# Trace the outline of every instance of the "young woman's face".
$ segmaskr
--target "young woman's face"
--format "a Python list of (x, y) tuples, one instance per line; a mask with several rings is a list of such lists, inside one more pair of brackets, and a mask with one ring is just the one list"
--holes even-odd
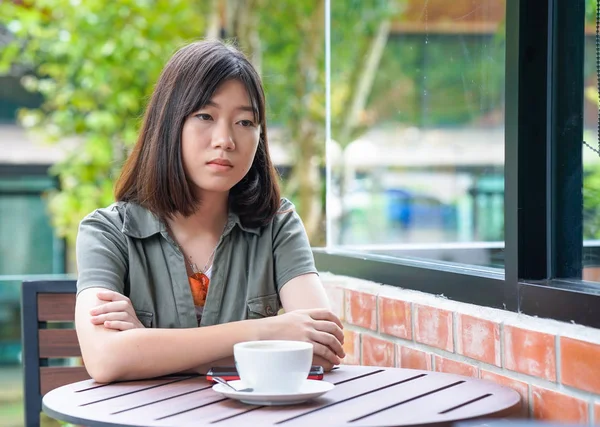
[(205, 107), (193, 113), (185, 120), (182, 132), (182, 154), (185, 173), (194, 184), (198, 192), (227, 192), (245, 176), (251, 167), (257, 149), (261, 127), (255, 121), (251, 102), (245, 86), (237, 80), (229, 80), (222, 84)]

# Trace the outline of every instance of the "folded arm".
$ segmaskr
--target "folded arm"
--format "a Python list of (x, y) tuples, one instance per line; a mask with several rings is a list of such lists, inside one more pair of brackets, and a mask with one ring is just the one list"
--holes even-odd
[[(123, 330), (106, 327), (102, 321), (98, 322), (94, 312), (107, 301), (98, 298), (107, 290), (99, 288), (88, 288), (78, 294), (76, 308), (76, 328), (84, 362), (90, 376), (99, 382), (107, 382), (155, 377), (168, 374), (187, 372), (205, 372), (211, 365), (230, 364), (234, 344), (245, 341), (275, 339), (306, 341), (314, 344), (316, 363), (329, 369), (343, 357), (341, 323), (335, 315), (326, 309), (295, 310), (280, 316), (248, 320), (198, 328), (177, 329), (128, 327)], [(129, 315), (125, 321), (130, 322), (133, 316)], [(121, 295), (121, 300), (130, 301)]]
[(76, 328), (84, 362), (90, 376), (99, 382), (106, 382), (154, 377), (179, 372), (198, 370), (198, 367), (231, 356), (233, 345), (238, 342), (261, 339), (258, 320), (251, 320), (199, 328), (178, 329), (138, 328), (121, 331), (108, 328), (92, 323), (90, 311), (95, 307), (104, 303), (95, 294), (104, 290), (100, 288), (88, 288), (78, 294), (76, 306)]

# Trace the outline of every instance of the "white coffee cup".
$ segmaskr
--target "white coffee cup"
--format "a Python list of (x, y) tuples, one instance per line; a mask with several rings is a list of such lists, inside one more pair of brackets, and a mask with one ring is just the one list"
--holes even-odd
[(238, 373), (245, 387), (252, 387), (255, 392), (281, 394), (298, 392), (302, 385), (307, 379), (312, 364), (313, 352), (313, 344), (299, 341), (268, 340), (264, 341), (251, 341), (234, 344), (234, 357)]

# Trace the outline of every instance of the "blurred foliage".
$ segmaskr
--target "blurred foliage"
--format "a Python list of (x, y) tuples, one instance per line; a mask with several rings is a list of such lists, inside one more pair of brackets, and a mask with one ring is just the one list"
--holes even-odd
[[(270, 104), (271, 118), (281, 124), (282, 141), (293, 141), (288, 147), (292, 161), (292, 173), (285, 187), (285, 194), (293, 199), (297, 206), (313, 245), (324, 245), (324, 193), (321, 176), (325, 161), (325, 126), (326, 112), (325, 105), (326, 83), (325, 66), (324, 1), (299, 2), (291, 0), (276, 2), (263, 2), (264, 8), (255, 11), (259, 16), (258, 32), (263, 46), (263, 77)], [(362, 101), (363, 93), (359, 88), (371, 72), (362, 66), (370, 52), (380, 23), (398, 16), (403, 1), (389, 0), (349, 0), (331, 2), (331, 134), (343, 147), (365, 129), (368, 124), (362, 116), (355, 117), (348, 113), (351, 105), (358, 105), (361, 111), (367, 107)]]
[[(374, 43), (383, 22), (401, 19), (406, 1), (380, 0), (375, 0), (368, 2), (368, 7), (363, 0), (352, 0), (345, 2), (333, 1), (331, 14), (331, 127), (332, 138), (338, 142), (343, 147), (358, 136), (374, 122), (367, 112), (369, 99), (373, 92), (373, 85), (381, 73), (380, 65), (385, 56), (378, 61), (372, 75), (366, 75), (371, 71), (366, 68), (365, 63), (374, 47)], [(361, 96), (357, 89), (362, 79), (373, 80), (367, 90), (365, 99), (356, 101), (355, 97)], [(360, 111), (357, 117), (349, 117), (347, 111), (353, 102), (358, 102)], [(388, 97), (389, 85), (386, 91), (379, 91), (375, 98), (382, 96)], [(388, 45), (389, 37), (385, 35), (384, 45)], [(401, 75), (408, 70), (402, 70)], [(362, 37), (355, 37), (358, 33)]]
[(586, 0), (585, 9), (585, 18), (586, 24), (591, 25), (595, 25), (596, 20), (597, 2), (599, 0)]
[[(504, 38), (496, 35), (457, 35), (449, 36), (440, 34), (427, 36), (422, 35), (393, 38), (389, 40), (386, 48), (369, 102), (369, 110), (373, 120), (380, 122), (402, 123), (423, 127), (466, 126), (465, 124), (476, 124), (487, 115), (503, 107), (504, 89)], [(404, 84), (397, 84), (400, 79)]]
[[(91, 211), (111, 203), (114, 179), (135, 139), (144, 107), (162, 67), (176, 49), (186, 43), (212, 34), (235, 40), (260, 70), (267, 94), (268, 121), (290, 155), (292, 171), (285, 183), (285, 195), (295, 201), (314, 245), (322, 243), (324, 202), (320, 170), (324, 165), (325, 109), (324, 0), (307, 1), (233, 0), (121, 0), (109, 3), (102, 0), (25, 0), (22, 5), (0, 2), (0, 25), (9, 29), (16, 39), (0, 52), (0, 74), (14, 71), (16, 66), (27, 71), (21, 82), (30, 91), (41, 93), (46, 100), (40, 109), (21, 109), (19, 122), (53, 140), (73, 138), (79, 141), (67, 159), (54, 167), (62, 188), (50, 196), (50, 209), (57, 232), (72, 244), (81, 218)], [(331, 1), (331, 136), (342, 148), (372, 126), (393, 123), (427, 127), (482, 124), (503, 104), (504, 42), (502, 24), (495, 35), (388, 34), (384, 24), (401, 19), (406, 0)], [(383, 54), (378, 58), (372, 58), (378, 37), (383, 41)], [(366, 67), (371, 58), (376, 68)], [(496, 124), (492, 116), (486, 124)]]
[[(323, 220), (318, 168), (323, 164), (323, 134), (325, 117), (324, 30), (324, 1), (213, 0), (201, 2), (185, 0), (122, 0), (111, 2), (100, 0), (27, 0), (20, 4), (0, 2), (0, 26), (6, 27), (15, 39), (0, 52), (0, 74), (26, 70), (21, 82), (29, 91), (41, 93), (45, 101), (40, 109), (22, 109), (18, 115), (21, 124), (51, 140), (75, 139), (77, 148), (52, 169), (59, 176), (60, 190), (50, 195), (50, 210), (57, 232), (73, 244), (80, 219), (92, 210), (113, 203), (113, 184), (124, 159), (135, 140), (146, 101), (165, 62), (179, 46), (212, 34), (234, 39), (256, 64), (263, 76), (268, 102), (269, 120), (282, 130), (281, 141), (288, 141), (294, 168), (287, 194), (297, 200), (301, 214), (313, 227), (307, 227), (312, 238)], [(377, 23), (393, 10), (394, 0), (332, 2), (332, 14), (345, 15), (344, 25), (332, 26), (332, 38), (358, 49), (349, 49), (344, 58), (335, 58), (349, 70), (357, 69), (353, 64), (360, 61), (359, 54), (368, 50), (370, 37)], [(336, 81), (336, 111), (341, 111), (352, 96), (351, 84), (357, 76), (340, 75)], [(222, 28), (214, 28), (223, 10), (228, 17)], [(312, 210), (308, 210), (312, 200), (318, 201)]]
[(52, 171), (59, 176), (61, 189), (50, 196), (50, 210), (57, 233), (73, 243), (80, 219), (93, 210), (113, 202), (113, 181), (130, 146), (134, 143), (145, 103), (165, 62), (178, 47), (202, 34), (204, 16), (200, 8), (186, 0), (122, 0), (115, 2), (100, 0), (37, 0), (18, 5), (8, 2), (0, 2), (0, 22), (15, 35), (15, 41), (5, 46), (0, 56), (0, 73), (7, 73), (15, 63), (29, 71), (22, 79), (22, 83), (28, 90), (41, 93), (46, 100), (40, 109), (19, 111), (19, 120), (25, 127), (42, 132), (51, 141), (73, 136), (81, 143)]
[[(600, 164), (598, 163), (584, 165), (583, 196), (583, 236), (584, 240), (593, 239), (600, 239)], [(593, 86), (587, 86), (584, 91), (584, 95), (587, 100), (594, 103), (594, 105), (599, 105), (599, 97), (597, 88)], [(597, 135), (594, 133), (594, 139), (589, 139), (588, 143), (593, 147), (598, 147)], [(584, 146), (582, 150), (588, 150), (589, 148)]]
[[(600, 239), (600, 164), (596, 163), (584, 164), (583, 204), (583, 236), (584, 240), (593, 239)], [(596, 40), (590, 38), (588, 43), (586, 43), (586, 50), (585, 55), (588, 60), (586, 61), (585, 74), (586, 86), (584, 90), (584, 97), (586, 101), (598, 107), (600, 101), (598, 93), (596, 71)], [(597, 0), (587, 0), (585, 13), (586, 19), (586, 25), (591, 26), (595, 28), (596, 24)], [(595, 132), (585, 139), (593, 147), (599, 148), (598, 134)], [(589, 150), (589, 148), (584, 146), (582, 150)]]
[(583, 236), (584, 240), (593, 239), (600, 239), (600, 164), (585, 166), (584, 173), (583, 198)]

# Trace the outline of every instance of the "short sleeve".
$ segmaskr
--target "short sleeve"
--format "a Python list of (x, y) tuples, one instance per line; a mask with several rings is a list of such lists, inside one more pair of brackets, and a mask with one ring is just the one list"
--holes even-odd
[(318, 273), (314, 263), (314, 259), (308, 238), (301, 219), (297, 213), (293, 204), (288, 199), (282, 199), (281, 207), (274, 217), (273, 224), (273, 252), (274, 260), (275, 280), (278, 292), (289, 280), (301, 275), (311, 273)]
[(115, 207), (95, 211), (82, 220), (80, 224), (76, 242), (76, 254), (78, 274), (77, 287), (77, 294), (88, 287), (100, 287), (109, 289), (123, 294), (128, 262), (127, 245), (119, 224), (120, 216)]

